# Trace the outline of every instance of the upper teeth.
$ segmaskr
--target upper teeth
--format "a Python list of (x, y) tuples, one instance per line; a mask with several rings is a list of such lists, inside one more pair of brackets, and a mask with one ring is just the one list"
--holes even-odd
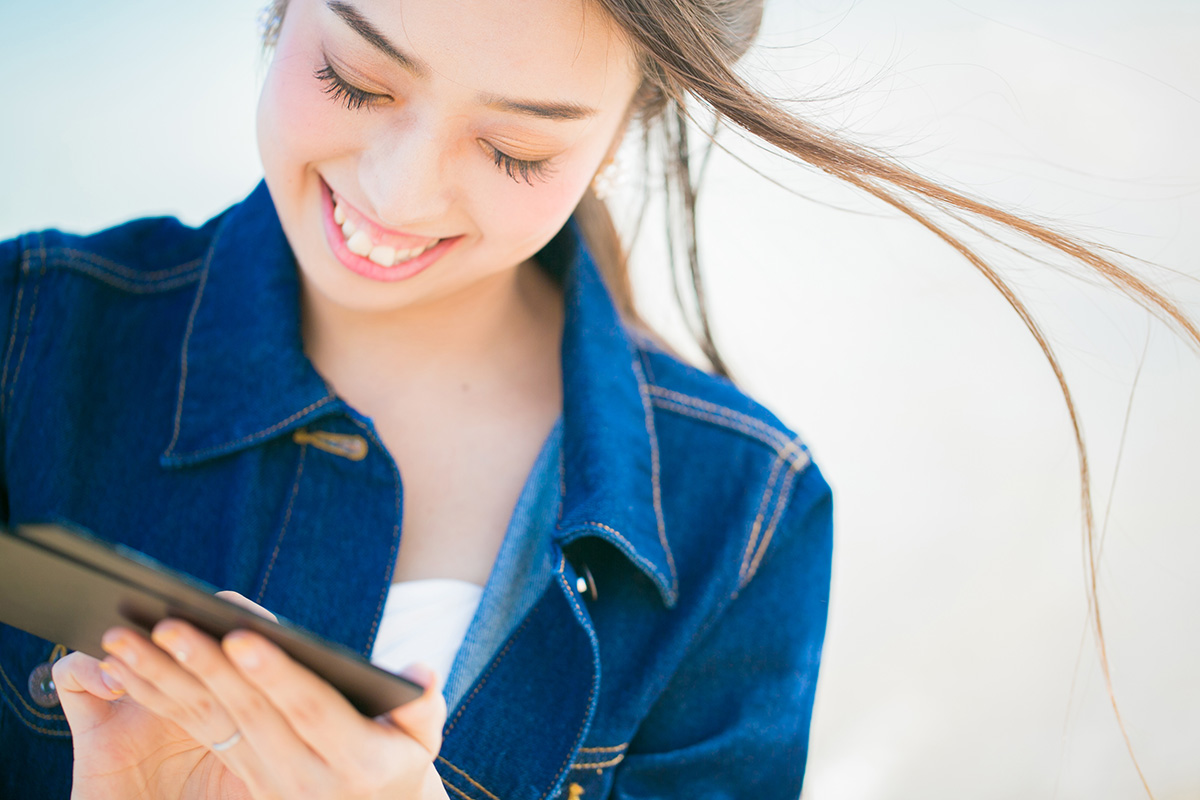
[(412, 259), (439, 243), (440, 239), (431, 240), (428, 244), (407, 249), (399, 250), (391, 246), (376, 244), (364, 230), (359, 230), (352, 220), (348, 218), (339, 201), (334, 204), (334, 220), (341, 228), (348, 249), (354, 254), (367, 258), (380, 266), (389, 267)]

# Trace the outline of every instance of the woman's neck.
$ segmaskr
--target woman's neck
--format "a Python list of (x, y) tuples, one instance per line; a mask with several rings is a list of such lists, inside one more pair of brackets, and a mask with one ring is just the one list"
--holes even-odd
[(305, 350), (319, 373), (350, 403), (367, 413), (417, 392), (433, 398), (451, 389), (504, 389), (533, 392), (545, 398), (546, 392), (559, 393), (561, 383), (559, 359), (563, 316), (561, 293), (552, 280), (531, 261), (516, 269), (486, 278), (451, 296), (384, 312), (366, 312), (340, 307), (306, 286), (302, 289), (302, 327)]

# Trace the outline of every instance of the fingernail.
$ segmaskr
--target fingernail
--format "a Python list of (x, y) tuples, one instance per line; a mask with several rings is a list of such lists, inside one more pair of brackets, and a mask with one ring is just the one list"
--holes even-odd
[(260, 665), (261, 661), (260, 655), (254, 645), (246, 637), (236, 634), (230, 634), (224, 638), (224, 646), (228, 656), (239, 665), (247, 669), (255, 669)]
[(180, 631), (172, 626), (164, 626), (160, 625), (155, 628), (151, 635), (152, 640), (161, 648), (169, 653), (180, 663), (186, 662), (190, 651), (181, 643), (182, 636)]
[(110, 630), (103, 635), (101, 643), (102, 649), (109, 653), (117, 656), (128, 665), (132, 667), (136, 665), (136, 655), (133, 650), (128, 639), (120, 631)]
[(100, 662), (99, 665), (102, 680), (108, 689), (115, 695), (122, 695), (126, 693), (126, 690), (121, 682), (116, 676), (111, 666), (104, 662)]

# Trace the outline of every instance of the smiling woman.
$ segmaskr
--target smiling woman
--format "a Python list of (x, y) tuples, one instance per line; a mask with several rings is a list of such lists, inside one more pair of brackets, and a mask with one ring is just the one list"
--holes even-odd
[[(952, 191), (786, 112), (746, 86), (735, 67), (760, 25), (761, 3), (686, 0), (276, 0), (267, 11), (268, 67), (259, 99), (257, 136), (264, 180), (245, 200), (196, 228), (168, 218), (141, 219), (87, 237), (46, 230), (0, 243), (4, 522), (67, 519), (238, 594), (427, 687), (421, 699), (367, 720), (327, 685), (254, 633), (236, 632), (217, 642), (178, 620), (108, 632), (102, 661), (0, 626), (0, 795), (25, 797), (450, 797), (454, 798), (743, 797), (795, 799), (802, 784), (830, 591), (831, 493), (800, 438), (730, 382), (708, 326), (698, 264), (692, 115), (713, 111), (787, 153), (918, 219), (975, 263), (1040, 338), (1038, 327), (996, 273), (942, 220), (965, 217), (1061, 250), (1197, 339), (1188, 314), (1095, 248)], [(637, 313), (621, 240), (594, 186), (630, 131), (658, 139), (678, 243), (691, 272), (688, 309), (710, 370), (683, 363)], [(740, 226), (723, 220), (740, 282), (755, 244)]]

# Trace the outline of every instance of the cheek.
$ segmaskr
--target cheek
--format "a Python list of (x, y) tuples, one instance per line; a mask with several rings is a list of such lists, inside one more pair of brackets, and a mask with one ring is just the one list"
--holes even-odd
[(534, 181), (532, 186), (514, 181), (506, 176), (488, 181), (492, 187), (476, 206), (475, 218), (486, 235), (505, 241), (521, 259), (537, 251), (558, 231), (570, 216), (592, 177), (592, 172), (581, 162), (565, 166), (553, 174), (548, 181)]
[(319, 81), (313, 75), (316, 65), (310, 63), (312, 57), (299, 54), (295, 45), (277, 53), (262, 87), (257, 114), (257, 129), (260, 154), (266, 171), (294, 180), (309, 162), (326, 160), (354, 150), (354, 128), (345, 110), (326, 96)]

